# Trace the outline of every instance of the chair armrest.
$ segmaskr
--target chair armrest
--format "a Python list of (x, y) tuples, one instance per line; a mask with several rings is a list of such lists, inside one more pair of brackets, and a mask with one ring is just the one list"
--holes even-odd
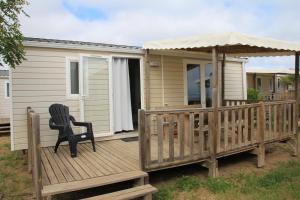
[(87, 132), (93, 132), (92, 129), (92, 123), (88, 122), (80, 122), (76, 121), (74, 117), (72, 116), (70, 116), (70, 120), (71, 120), (74, 126), (83, 126), (87, 128)]
[(53, 122), (52, 118), (50, 118), (49, 123), (49, 127), (52, 129), (58, 130), (62, 130), (62, 132), (65, 128), (65, 126), (63, 125), (57, 125)]

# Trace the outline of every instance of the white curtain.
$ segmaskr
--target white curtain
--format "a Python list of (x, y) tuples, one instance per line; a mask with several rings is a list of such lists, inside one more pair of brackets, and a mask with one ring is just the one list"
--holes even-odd
[(131, 107), (130, 84), (129, 76), (128, 59), (124, 58), (114, 58), (113, 61), (112, 69), (113, 87), (113, 94), (114, 116), (114, 131), (117, 132), (125, 130), (126, 131), (133, 130), (132, 113)]

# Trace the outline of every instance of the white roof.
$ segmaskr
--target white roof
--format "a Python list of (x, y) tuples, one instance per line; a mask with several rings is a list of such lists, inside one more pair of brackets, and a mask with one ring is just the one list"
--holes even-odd
[(270, 68), (254, 67), (248, 67), (250, 68), (246, 68), (246, 72), (249, 73), (253, 73), (270, 74), (294, 74), (294, 69), (292, 68)]
[(220, 34), (216, 34), (201, 36), (190, 37), (174, 39), (154, 41), (146, 42), (143, 47), (144, 49), (157, 50), (167, 50), (182, 49), (194, 51), (211, 52), (212, 47), (218, 46), (220, 52), (228, 54), (239, 55), (243, 56), (244, 55), (258, 55), (256, 56), (265, 55), (293, 55), (295, 52), (300, 51), (300, 43), (296, 43), (292, 42), (284, 41), (268, 38), (259, 37), (238, 33), (234, 33), (230, 33)]

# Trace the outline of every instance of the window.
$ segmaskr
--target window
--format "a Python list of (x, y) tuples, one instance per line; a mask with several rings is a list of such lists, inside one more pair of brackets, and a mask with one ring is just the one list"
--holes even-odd
[(200, 65), (198, 64), (187, 64), (186, 67), (187, 65), (186, 71), (187, 69), (187, 89), (188, 103), (189, 105), (196, 104), (201, 104), (201, 98), (200, 79)]
[(79, 64), (78, 60), (68, 60), (67, 67), (67, 93), (69, 97), (77, 97), (79, 94)]
[(5, 92), (5, 98), (9, 98), (10, 96), (10, 88), (9, 81), (5, 81), (5, 86), (4, 84), (5, 90), (4, 89)]
[(262, 82), (261, 78), (257, 78), (257, 88), (256, 89), (260, 91), (262, 90)]
[(272, 92), (273, 92), (273, 79), (269, 79), (269, 91)]

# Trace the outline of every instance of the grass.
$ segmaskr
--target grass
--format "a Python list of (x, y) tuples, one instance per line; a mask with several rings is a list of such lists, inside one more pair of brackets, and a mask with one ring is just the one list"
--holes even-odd
[(2, 136), (0, 139), (0, 199), (10, 199), (15, 200), (30, 199), (31, 191), (31, 178), (27, 171), (27, 167), (25, 161), (23, 153), (19, 151), (10, 152), (10, 142), (8, 136)]
[(295, 161), (291, 161), (287, 163), (282, 163), (276, 168), (268, 172), (259, 175), (255, 173), (237, 173), (227, 177), (210, 178), (205, 180), (199, 178), (195, 176), (185, 176), (179, 179), (174, 183), (161, 188), (154, 198), (160, 200), (183, 199), (200, 199), (201, 194), (206, 193), (206, 197), (202, 199), (253, 199), (257, 200), (270, 199), (277, 200), (288, 199), (300, 199), (300, 160)]

